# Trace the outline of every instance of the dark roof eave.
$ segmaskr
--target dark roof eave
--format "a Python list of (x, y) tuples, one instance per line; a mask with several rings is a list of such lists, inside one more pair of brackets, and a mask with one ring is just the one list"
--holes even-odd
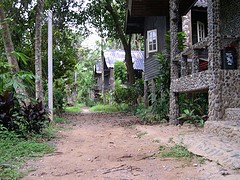
[(144, 17), (130, 17), (128, 13), (127, 16), (125, 23), (126, 23), (125, 26), (125, 30), (126, 34), (143, 34), (144, 32)]
[[(140, 0), (142, 1), (136, 0), (130, 0), (128, 6), (128, 10), (131, 17), (135, 17), (152, 16), (169, 16), (169, 0)], [(185, 15), (191, 8), (196, 2), (198, 0), (180, 0), (180, 13), (181, 15)]]

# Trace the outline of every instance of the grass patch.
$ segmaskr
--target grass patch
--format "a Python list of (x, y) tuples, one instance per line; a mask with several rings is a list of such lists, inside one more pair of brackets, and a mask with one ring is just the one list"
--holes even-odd
[(171, 147), (160, 146), (159, 149), (160, 153), (160, 157), (164, 157), (162, 158), (169, 157), (177, 158), (192, 159), (194, 156), (194, 154), (188, 151), (188, 149), (183, 146), (179, 145), (175, 145)]
[(55, 124), (67, 124), (68, 120), (61, 118), (57, 116), (54, 116), (54, 121), (50, 123), (48, 127), (43, 130), (42, 134), (29, 134), (27, 138), (23, 138), (13, 132), (9, 132), (2, 127), (0, 127), (0, 179), (18, 179), (22, 177), (24, 172), (20, 172), (21, 167), (24, 165), (25, 161), (31, 158), (41, 157), (45, 154), (54, 152), (54, 147), (47, 142), (49, 140), (53, 138), (57, 137), (57, 132), (62, 128)]
[(0, 155), (1, 153), (0, 160), (0, 179), (17, 179), (21, 177), (22, 175), (20, 171), (19, 173), (19, 170), (26, 160), (33, 157), (40, 157), (47, 153), (50, 153), (54, 151), (54, 147), (42, 139), (36, 138), (38, 137), (33, 137), (30, 139), (25, 139), (20, 137), (13, 132), (9, 132), (5, 130), (1, 130), (0, 133)]
[(161, 158), (174, 158), (181, 159), (181, 158), (189, 161), (190, 162), (195, 162), (197, 164), (204, 164), (206, 160), (204, 157), (191, 153), (188, 149), (183, 146), (179, 145), (175, 145), (171, 147), (164, 146), (160, 146), (159, 149), (159, 154)]
[(18, 179), (23, 176), (25, 172), (20, 172), (21, 167), (22, 167), (27, 159), (41, 157), (45, 154), (54, 152), (54, 146), (47, 142), (49, 140), (53, 138), (57, 137), (57, 131), (64, 129), (61, 125), (70, 123), (69, 121), (63, 118), (54, 115), (54, 119), (47, 128), (43, 129), (42, 134), (29, 134), (27, 137), (29, 138), (23, 138), (13, 132), (8, 131), (0, 125), (0, 179), (6, 180), (9, 179)]
[(55, 122), (53, 123), (62, 124), (69, 124), (70, 123), (69, 120), (66, 119), (58, 116), (54, 115), (53, 121)]
[(78, 113), (82, 112), (82, 109), (80, 108), (81, 106), (81, 104), (77, 104), (76, 106), (67, 106), (65, 109), (66, 112)]
[(128, 108), (129, 107), (125, 104), (117, 105), (105, 105), (100, 104), (96, 105), (90, 108), (89, 110), (93, 112), (123, 112), (127, 110)]

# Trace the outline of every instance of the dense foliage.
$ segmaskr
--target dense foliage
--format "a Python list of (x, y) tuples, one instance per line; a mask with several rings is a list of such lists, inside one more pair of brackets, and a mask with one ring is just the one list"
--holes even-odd
[(79, 57), (79, 61), (75, 66), (77, 78), (76, 76), (77, 83), (80, 85), (77, 88), (77, 92), (78, 92), (77, 96), (80, 101), (81, 102), (88, 103), (89, 95), (90, 90), (92, 89), (96, 82), (95, 83), (94, 76), (94, 71), (95, 71), (94, 67), (97, 61), (98, 58), (99, 60), (99, 51), (95, 50), (92, 50), (84, 48), (80, 48), (79, 50), (79, 54), (82, 55)]
[[(59, 78), (70, 79), (73, 77), (73, 73), (68, 73), (76, 66), (78, 59), (78, 49), (83, 39), (79, 37), (87, 33), (87, 28), (80, 28), (81, 26), (85, 26), (83, 17), (78, 10), (82, 7), (83, 1), (68, 0), (52, 1), (45, 0), (42, 25), (42, 48), (41, 52), (42, 58), (42, 69), (44, 88), (46, 93), (47, 65), (47, 42), (48, 36), (47, 17), (47, 10), (52, 8), (53, 16), (53, 75), (54, 81)], [(24, 61), (20, 59), (18, 62), (20, 68), (20, 72), (13, 74), (9, 72), (9, 66), (2, 71), (2, 66), (0, 63), (1, 69), (1, 75), (2, 77), (0, 83), (1, 87), (0, 90), (8, 88), (11, 83), (14, 89), (17, 86), (24, 86), (21, 82), (17, 80), (20, 75), (20, 79), (24, 79), (25, 87), (27, 87), (28, 95), (34, 98), (35, 96), (34, 84), (28, 81), (29, 78), (34, 79), (32, 75), (35, 71), (34, 57), (35, 53), (34, 43), (35, 43), (35, 23), (37, 3), (29, 0), (24, 0), (14, 1), (12, 0), (0, 2), (6, 13), (6, 20), (10, 25), (10, 32), (15, 50), (15, 51), (19, 53), (15, 53), (16, 56), (20, 55), (22, 59), (23, 55), (26, 57)], [(4, 52), (3, 39), (1, 36), (0, 41), (0, 48), (1, 52)], [(6, 54), (2, 53), (0, 55), (1, 62), (6, 62)]]
[(6, 128), (7, 130), (14, 131), (19, 134), (23, 136), (26, 136), (32, 133), (41, 133), (42, 131), (47, 125), (50, 121), (48, 115), (48, 111), (47, 109), (42, 102), (38, 102), (32, 103), (26, 106), (22, 105), (23, 106), (20, 106), (19, 101), (13, 93), (6, 91), (5, 90), (1, 96), (0, 94), (0, 125)]
[(158, 58), (159, 62), (159, 74), (157, 78), (156, 79), (156, 97), (150, 97), (154, 100), (151, 108), (151, 112), (154, 114), (158, 114), (157, 118), (159, 118), (159, 121), (164, 120), (168, 120), (169, 106), (169, 99), (170, 79), (170, 65), (169, 58), (168, 54), (160, 52), (161, 53), (157, 53), (156, 57)]
[(139, 96), (143, 96), (143, 80), (137, 80), (134, 84), (130, 86), (126, 86), (124, 85), (119, 81), (115, 81), (115, 88), (113, 92), (113, 98), (114, 102), (118, 104), (125, 103), (129, 105), (130, 106), (132, 106), (136, 104), (137, 99)]
[(200, 126), (201, 128), (204, 124), (204, 123), (208, 118), (207, 113), (208, 115), (208, 97), (207, 93), (203, 93), (205, 92), (201, 93), (181, 93), (179, 96), (179, 97), (180, 117), (178, 118), (180, 124), (187, 123), (191, 123), (198, 127)]
[(111, 0), (104, 0), (102, 1), (92, 0), (87, 3), (86, 7), (83, 11), (87, 21), (90, 24), (94, 27), (102, 38), (106, 37), (106, 36), (110, 38), (111, 39), (119, 39), (125, 52), (125, 61), (127, 69), (128, 75), (129, 73), (128, 83), (132, 85), (135, 82), (135, 78), (131, 53), (131, 35), (129, 36), (125, 33), (124, 29), (125, 15), (126, 5), (126, 1), (120, 0), (115, 1)]
[(121, 81), (121, 83), (125, 83), (127, 78), (127, 74), (126, 65), (125, 66), (124, 62), (117, 60), (114, 64), (114, 76), (116, 80)]

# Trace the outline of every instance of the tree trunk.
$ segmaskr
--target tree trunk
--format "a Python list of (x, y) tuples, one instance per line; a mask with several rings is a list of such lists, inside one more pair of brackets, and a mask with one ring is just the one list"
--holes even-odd
[(118, 17), (116, 13), (113, 9), (111, 5), (112, 0), (106, 0), (107, 3), (106, 6), (107, 11), (110, 13), (113, 19), (115, 24), (116, 30), (122, 43), (125, 53), (125, 60), (127, 69), (128, 77), (128, 82), (130, 85), (134, 84), (135, 80), (135, 77), (133, 65), (131, 53), (131, 43), (128, 44), (126, 38), (126, 37), (122, 28)]
[(104, 55), (102, 43), (101, 41), (101, 53), (102, 67), (101, 66), (102, 70), (101, 78), (102, 76), (101, 81), (101, 90), (103, 103), (105, 106), (106, 102), (105, 87), (105, 81), (104, 66)]
[(11, 72), (15, 72), (19, 71), (19, 68), (17, 60), (15, 55), (12, 54), (13, 51), (14, 53), (14, 48), (11, 37), (8, 22), (6, 20), (4, 9), (2, 4), (0, 4), (0, 21), (2, 29), (2, 35), (4, 43), (4, 46), (8, 62), (11, 64), (10, 70)]
[[(4, 42), (4, 46), (8, 62), (11, 66), (10, 67), (10, 71), (13, 73), (15, 73), (19, 71), (20, 70), (19, 67), (16, 56), (13, 54), (11, 53), (14, 52), (14, 48), (10, 32), (8, 23), (6, 20), (5, 14), (3, 6), (3, 2), (1, 0), (0, 2), (0, 23), (2, 31), (2, 37)], [(29, 102), (28, 95), (26, 90), (23, 86), (22, 88), (17, 88), (15, 89), (16, 93), (26, 96), (25, 97), (24, 101), (27, 105)], [(21, 84), (23, 84), (22, 80), (20, 79), (16, 80)]]
[(131, 50), (130, 46), (127, 46), (127, 48), (124, 48), (125, 52), (125, 58), (126, 64), (128, 75), (128, 83), (131, 85), (135, 83), (135, 75), (132, 61)]
[(42, 76), (42, 68), (41, 51), (41, 38), (42, 20), (42, 13), (44, 5), (44, 0), (37, 0), (37, 11), (36, 16), (35, 33), (35, 83), (36, 99), (40, 101), (43, 101), (43, 93)]

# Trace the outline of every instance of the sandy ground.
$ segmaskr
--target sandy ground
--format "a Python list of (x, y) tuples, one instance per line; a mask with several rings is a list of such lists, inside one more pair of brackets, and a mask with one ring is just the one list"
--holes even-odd
[(170, 140), (175, 136), (184, 133), (192, 132), (196, 129), (186, 126), (182, 127), (174, 126), (159, 125), (149, 126), (140, 124), (137, 118), (130, 115), (119, 113), (107, 114), (101, 113), (95, 114), (84, 110), (84, 113), (76, 115), (69, 115), (68, 117), (71, 121), (70, 125), (66, 125), (67, 130), (59, 131), (59, 138), (55, 139), (56, 148), (56, 152), (46, 156), (36, 161), (31, 160), (25, 166), (33, 170), (22, 180), (42, 179), (47, 180), (63, 179), (70, 180), (80, 179), (87, 180), (95, 179), (100, 180), (129, 180), (131, 179), (136, 180), (140, 179), (144, 180), (153, 179), (153, 180), (178, 179), (190, 180), (197, 179), (229, 179), (228, 176), (222, 176), (224, 169), (215, 163), (207, 161), (203, 164), (199, 163), (196, 159), (192, 161), (170, 158), (164, 159), (156, 156), (160, 146), (170, 146), (174, 143)]

